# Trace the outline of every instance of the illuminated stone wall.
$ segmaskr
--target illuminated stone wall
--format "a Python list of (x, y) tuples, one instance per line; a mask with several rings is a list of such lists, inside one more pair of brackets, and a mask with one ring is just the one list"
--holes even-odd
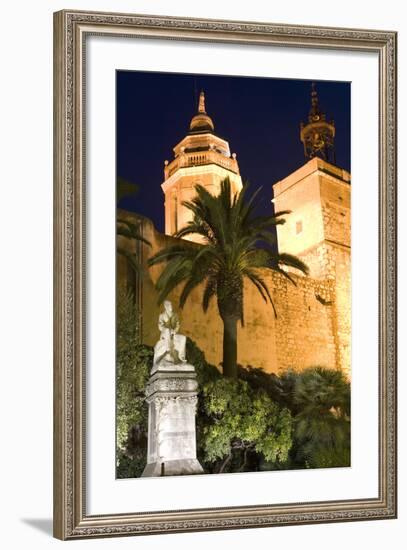
[[(269, 286), (277, 311), (277, 319), (270, 305), (264, 303), (255, 287), (249, 282), (245, 282), (245, 326), (238, 329), (238, 360), (240, 364), (260, 367), (269, 372), (273, 372), (290, 367), (301, 369), (310, 366), (318, 365), (333, 368), (339, 367), (347, 369), (340, 354), (337, 341), (339, 334), (336, 330), (338, 322), (336, 312), (337, 293), (334, 279), (319, 279), (294, 275), (298, 286), (292, 285), (287, 279), (275, 272), (265, 272), (263, 276)], [(142, 226), (143, 236), (151, 242), (151, 248), (144, 245), (139, 246), (144, 268), (144, 274), (131, 283), (135, 289), (142, 312), (142, 341), (152, 346), (157, 341), (159, 334), (157, 323), (160, 308), (157, 304), (157, 295), (154, 284), (162, 268), (156, 266), (150, 269), (146, 267), (147, 258), (175, 240), (171, 237), (157, 232), (149, 220), (143, 220)], [(217, 310), (216, 300), (213, 300), (206, 315), (201, 308), (202, 288), (199, 287), (193, 291), (184, 308), (180, 313), (182, 332), (193, 339), (204, 352), (208, 361), (218, 366), (222, 359), (222, 344), (223, 326)], [(118, 280), (128, 278), (129, 272), (123, 259), (118, 256)], [(180, 289), (171, 293), (170, 298), (177, 307)]]
[[(301, 369), (311, 366), (340, 368), (350, 376), (351, 294), (350, 244), (350, 174), (315, 157), (288, 177), (274, 185), (274, 200), (276, 211), (290, 210), (284, 225), (278, 226), (278, 239), (279, 251), (298, 255), (310, 267), (310, 276), (306, 277), (292, 273), (297, 285), (293, 285), (280, 274), (265, 269), (262, 275), (270, 290), (277, 312), (276, 318), (271, 306), (265, 303), (254, 286), (246, 280), (244, 291), (245, 327), (238, 327), (238, 360), (240, 364), (260, 367), (269, 372), (273, 372), (290, 367)], [(157, 293), (154, 286), (162, 267), (147, 268), (148, 257), (177, 240), (156, 231), (151, 221), (139, 218), (143, 236), (151, 242), (151, 247), (139, 244), (139, 255), (143, 264), (143, 275), (135, 278), (119, 257), (118, 274), (119, 280), (127, 279), (134, 289), (142, 314), (142, 338), (145, 343), (154, 345), (159, 336), (157, 322), (160, 309), (157, 303)], [(203, 287), (198, 287), (193, 291), (180, 315), (182, 323), (182, 332), (193, 339), (204, 352), (209, 362), (219, 366), (222, 358), (223, 325), (217, 310), (216, 298), (205, 315), (201, 306)], [(200, 167), (211, 172), (201, 174), (209, 188), (220, 175), (213, 167)], [(178, 169), (181, 186), (194, 181), (192, 174), (183, 176)], [(176, 289), (169, 297), (177, 308), (180, 289)], [(186, 198), (192, 197), (192, 187), (188, 191)], [(135, 215), (125, 214), (136, 220)]]
[(314, 158), (283, 180), (273, 185), (275, 211), (291, 210), (291, 214), (287, 216), (287, 223), (278, 227), (278, 236), (279, 250), (297, 255), (309, 266), (311, 277), (329, 282), (331, 287), (332, 317), (332, 333), (335, 343), (336, 365), (350, 375), (351, 350), (351, 190), (349, 173), (318, 158)]

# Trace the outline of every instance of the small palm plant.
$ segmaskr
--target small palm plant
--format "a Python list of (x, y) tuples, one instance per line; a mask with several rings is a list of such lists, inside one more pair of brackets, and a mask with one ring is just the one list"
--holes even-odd
[(228, 177), (221, 184), (220, 193), (216, 196), (212, 195), (201, 185), (195, 186), (196, 196), (191, 200), (182, 204), (193, 213), (193, 219), (173, 236), (180, 238), (193, 234), (199, 234), (202, 244), (198, 244), (183, 240), (160, 251), (149, 259), (149, 265), (166, 264), (156, 283), (160, 304), (178, 285), (183, 284), (178, 306), (183, 307), (192, 290), (203, 284), (202, 308), (206, 312), (212, 298), (216, 297), (219, 314), (224, 324), (223, 347), (223, 375), (230, 377), (237, 377), (237, 324), (239, 320), (244, 324), (244, 279), (249, 280), (257, 289), (262, 299), (271, 305), (276, 313), (270, 291), (262, 275), (263, 270), (272, 270), (280, 273), (295, 285), (294, 279), (282, 266), (288, 266), (307, 274), (308, 270), (305, 264), (295, 256), (276, 253), (274, 227), (285, 222), (283, 216), (289, 212), (282, 212), (267, 216), (259, 216), (255, 214), (256, 202), (260, 189), (247, 199), (247, 184), (240, 193), (233, 195)]
[(292, 389), (292, 396), (294, 408), (294, 423), (295, 429), (294, 436), (296, 461), (312, 468), (319, 467), (337, 467), (350, 465), (350, 414), (351, 410), (350, 395), (350, 384), (342, 371), (319, 367), (311, 367), (294, 375), (295, 383)]

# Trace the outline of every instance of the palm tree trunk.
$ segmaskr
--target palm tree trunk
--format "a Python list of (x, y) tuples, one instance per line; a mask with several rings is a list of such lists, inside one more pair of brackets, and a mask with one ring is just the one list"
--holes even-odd
[(237, 318), (230, 316), (225, 316), (223, 319), (224, 326), (223, 345), (223, 375), (232, 378), (237, 378)]

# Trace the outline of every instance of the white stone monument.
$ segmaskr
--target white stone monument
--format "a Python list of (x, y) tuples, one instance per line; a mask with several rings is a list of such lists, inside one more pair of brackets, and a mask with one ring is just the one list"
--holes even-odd
[(186, 343), (186, 337), (178, 333), (180, 324), (178, 316), (173, 310), (171, 302), (164, 301), (164, 312), (160, 314), (158, 325), (161, 335), (154, 349), (154, 359), (150, 378), (146, 387), (146, 397), (149, 407), (147, 464), (141, 476), (146, 477), (193, 474), (203, 473), (203, 469), (196, 457), (196, 436), (195, 423), (197, 400), (197, 386), (195, 368), (187, 362), (185, 353)]

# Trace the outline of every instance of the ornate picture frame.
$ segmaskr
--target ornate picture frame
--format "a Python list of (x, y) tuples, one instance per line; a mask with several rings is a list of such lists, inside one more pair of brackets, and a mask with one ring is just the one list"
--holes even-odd
[[(140, 15), (87, 12), (64, 10), (54, 14), (54, 536), (60, 539), (196, 531), (395, 518), (397, 513), (396, 435), (396, 192), (396, 32), (385, 31), (313, 27)], [(379, 305), (378, 352), (378, 495), (374, 498), (368, 498), (277, 504), (261, 503), (223, 508), (209, 507), (171, 511), (153, 511), (91, 515), (87, 511), (86, 476), (87, 403), (86, 350), (87, 331), (86, 316), (86, 208), (86, 136), (85, 113), (86, 39), (96, 35), (123, 38), (207, 42), (218, 44), (239, 44), (249, 48), (256, 45), (271, 47), (308, 48), (356, 52), (370, 52), (378, 56), (379, 133), (378, 137), (379, 177), (379, 228), (378, 301)]]

